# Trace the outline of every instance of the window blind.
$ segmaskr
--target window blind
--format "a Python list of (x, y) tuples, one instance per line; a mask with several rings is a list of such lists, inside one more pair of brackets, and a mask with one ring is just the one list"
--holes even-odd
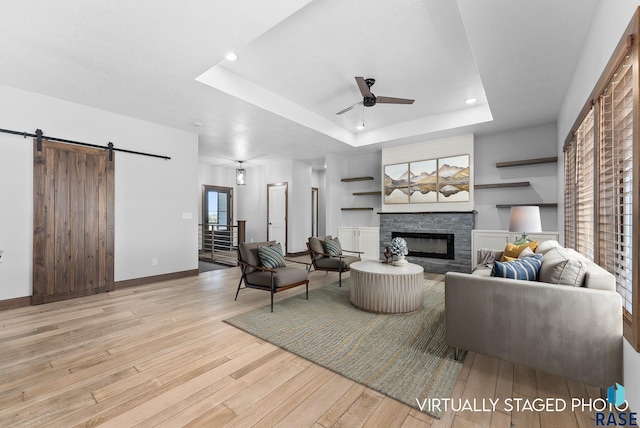
[(599, 131), (599, 197), (598, 234), (599, 264), (616, 276), (617, 290), (622, 297), (625, 310), (628, 314), (632, 314), (632, 275), (633, 259), (632, 255), (633, 243), (632, 236), (633, 208), (633, 90), (631, 56), (627, 55), (616, 70), (600, 96)]
[(594, 232), (595, 221), (594, 196), (594, 186), (595, 166), (594, 162), (595, 158), (594, 151), (594, 109), (591, 109), (577, 130), (576, 135), (576, 208), (575, 206), (576, 236), (575, 249), (593, 261), (595, 257)]
[(565, 246), (569, 248), (575, 248), (576, 223), (575, 218), (576, 182), (576, 164), (575, 160), (576, 152), (576, 143), (575, 138), (567, 147), (564, 154), (564, 174), (565, 178), (564, 189), (564, 238)]

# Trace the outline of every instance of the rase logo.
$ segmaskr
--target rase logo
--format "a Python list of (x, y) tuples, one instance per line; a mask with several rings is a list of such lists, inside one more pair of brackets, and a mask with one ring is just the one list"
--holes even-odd
[(623, 386), (617, 383), (608, 388), (608, 392), (607, 399), (609, 403), (615, 405), (616, 407), (620, 407), (624, 404), (625, 400), (625, 390)]
[[(609, 404), (609, 412), (607, 415), (604, 411), (598, 411), (595, 413), (596, 419), (596, 426), (638, 426), (637, 421), (637, 413), (633, 412), (629, 412), (629, 406), (625, 398), (625, 388), (621, 385), (617, 383), (609, 387), (607, 391), (607, 401)], [(597, 409), (601, 410), (605, 409)]]

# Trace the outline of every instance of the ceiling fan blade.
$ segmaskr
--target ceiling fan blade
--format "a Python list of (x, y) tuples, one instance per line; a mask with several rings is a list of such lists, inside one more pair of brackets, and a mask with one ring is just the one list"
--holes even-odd
[(361, 93), (363, 97), (368, 97), (372, 98), (373, 96), (368, 85), (363, 77), (355, 77), (358, 86)]
[(411, 99), (397, 98), (391, 97), (377, 96), (376, 98), (376, 102), (379, 103), (403, 104), (413, 104), (415, 100)]
[(351, 110), (359, 105), (361, 105), (364, 103), (361, 101), (357, 103), (337, 113), (336, 114), (336, 115), (340, 115), (346, 112)]

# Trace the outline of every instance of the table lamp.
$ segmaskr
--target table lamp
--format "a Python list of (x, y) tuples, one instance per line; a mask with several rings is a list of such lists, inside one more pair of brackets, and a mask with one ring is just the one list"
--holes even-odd
[(522, 232), (522, 237), (513, 244), (520, 245), (531, 242), (533, 242), (528, 238), (527, 233), (534, 233), (542, 231), (541, 224), (540, 214), (538, 206), (512, 206), (511, 211), (509, 230), (511, 232)]

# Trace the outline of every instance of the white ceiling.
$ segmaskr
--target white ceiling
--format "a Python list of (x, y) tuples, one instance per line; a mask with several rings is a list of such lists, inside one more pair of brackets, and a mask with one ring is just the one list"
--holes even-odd
[[(233, 0), (137, 1), (30, 0), (2, 0), (0, 36), (0, 83), (193, 132), (199, 134), (201, 162), (226, 165), (240, 159), (256, 164), (283, 157), (307, 161), (319, 168), (328, 152), (355, 153), (444, 136), (472, 132), (492, 132), (555, 121), (598, 0), (348, 0)], [(371, 91), (377, 95), (416, 99), (413, 105), (379, 104), (373, 107), (358, 107), (338, 117), (335, 113), (361, 100), (354, 76), (372, 77), (377, 80)], [(229, 51), (237, 52), (239, 59), (231, 63), (224, 58)], [(472, 107), (463, 103), (468, 96), (479, 99)], [(364, 131), (354, 129), (364, 120)], [(195, 120), (204, 126), (193, 127)]]

